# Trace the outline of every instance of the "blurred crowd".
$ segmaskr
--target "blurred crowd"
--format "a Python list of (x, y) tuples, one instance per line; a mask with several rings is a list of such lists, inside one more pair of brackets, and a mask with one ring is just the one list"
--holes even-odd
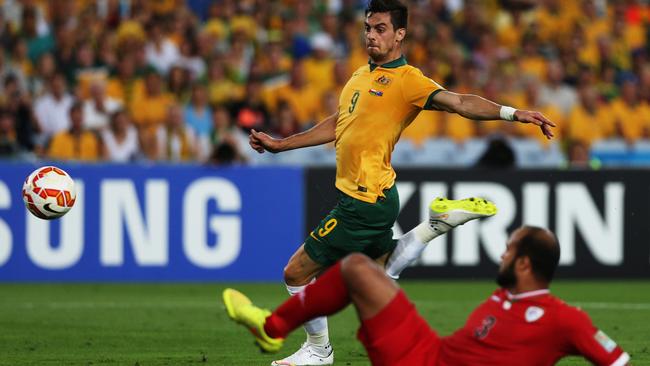
[[(248, 130), (254, 129), (283, 137), (306, 129), (337, 110), (339, 93), (354, 70), (368, 63), (363, 36), (364, 0), (0, 0), (0, 157), (122, 162), (138, 160), (157, 161), (192, 161), (222, 164), (247, 162), (253, 152), (247, 145)], [(503, 104), (541, 111), (558, 125), (556, 141), (571, 159), (582, 159), (591, 144), (602, 139), (619, 138), (631, 143), (650, 138), (650, 5), (642, 0), (409, 0), (409, 31), (404, 46), (406, 59), (450, 91), (479, 94)], [(417, 146), (432, 138), (446, 137), (460, 144), (468, 140), (493, 135), (539, 139), (540, 144), (548, 145), (539, 130), (531, 126), (502, 122), (477, 123), (450, 113), (423, 111), (402, 136)]]

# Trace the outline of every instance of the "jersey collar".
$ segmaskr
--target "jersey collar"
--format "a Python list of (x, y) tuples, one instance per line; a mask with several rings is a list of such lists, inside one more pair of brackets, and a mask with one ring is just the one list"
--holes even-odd
[(370, 71), (374, 71), (377, 67), (388, 68), (396, 68), (408, 64), (406, 59), (403, 55), (398, 58), (394, 60), (384, 64), (380, 65), (373, 63), (371, 59), (370, 58), (368, 62), (370, 66)]
[(540, 289), (538, 290), (530, 291), (517, 294), (512, 294), (508, 291), (506, 291), (506, 295), (509, 301), (516, 301), (527, 298), (544, 295), (551, 293), (549, 289)]

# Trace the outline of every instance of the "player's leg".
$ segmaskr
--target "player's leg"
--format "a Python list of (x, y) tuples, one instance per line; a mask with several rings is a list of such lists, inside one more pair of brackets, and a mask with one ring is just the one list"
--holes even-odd
[(357, 257), (349, 259), (361, 265), (350, 266), (347, 272), (348, 277), (347, 282), (351, 299), (358, 313), (361, 323), (357, 336), (364, 346), (373, 366), (412, 365), (436, 365), (440, 345), (440, 340), (438, 336), (418, 313), (403, 291), (399, 289), (395, 282), (385, 275), (383, 267), (375, 263), (363, 265), (363, 261)]
[[(333, 362), (333, 352), (329, 340), (327, 317), (318, 317), (304, 323), (303, 326), (307, 335), (306, 341), (298, 351), (287, 357), (281, 360), (275, 361), (271, 365), (281, 365), (283, 361), (288, 364), (297, 364), (295, 365), (307, 364), (326, 365), (331, 363), (330, 358)], [(291, 296), (293, 296), (303, 291), (305, 287), (315, 279), (316, 275), (323, 271), (324, 265), (311, 259), (305, 250), (305, 246), (303, 243), (290, 259), (284, 270), (284, 279), (287, 290)]]
[(455, 227), (471, 220), (494, 215), (498, 210), (492, 202), (479, 198), (471, 198), (460, 200), (452, 200), (444, 198), (436, 198), (431, 202), (429, 220), (421, 223), (413, 229), (398, 239), (395, 249), (390, 256), (386, 265), (386, 272), (390, 277), (397, 279), (401, 273), (407, 266), (420, 257), (429, 242), (438, 236), (444, 234)]
[[(292, 294), (299, 293), (313, 278), (313, 268), (327, 268), (343, 258), (350, 253), (361, 252), (378, 238), (386, 236), (384, 249), (375, 248), (376, 252), (366, 253), (374, 258), (392, 250), (395, 244), (392, 240), (392, 234), (386, 232), (392, 225), (399, 209), (396, 190), (394, 188), (387, 197), (376, 204), (371, 204), (359, 201), (342, 193), (336, 206), (318, 225), (307, 237), (304, 244), (294, 256), (285, 270), (285, 277), (289, 290)], [(287, 363), (299, 365), (307, 364), (324, 365), (333, 363), (333, 352), (329, 341), (326, 318), (315, 319), (305, 324), (305, 328), (308, 334), (307, 340), (298, 351), (280, 361)], [(387, 199), (392, 197), (396, 199)]]
[[(392, 237), (391, 228), (399, 212), (399, 199), (396, 186), (385, 191), (385, 196), (372, 203), (363, 202), (342, 193), (336, 206), (307, 237), (304, 244), (292, 258), (285, 270), (285, 278), (287, 287), (291, 294), (299, 293), (313, 278), (315, 270), (329, 267), (350, 253), (363, 252), (374, 259), (392, 251), (396, 245)], [(322, 365), (333, 363), (333, 354), (329, 339), (326, 318), (313, 319), (304, 325), (308, 335), (307, 340), (298, 351), (281, 361), (296, 365), (309, 364)]]
[(227, 313), (232, 319), (248, 328), (254, 335), (258, 344), (263, 351), (270, 352), (277, 352), (281, 347), (284, 339), (288, 333), (307, 321), (314, 318), (335, 313), (347, 306), (351, 301), (341, 271), (341, 261), (327, 271), (316, 281), (306, 287), (304, 291), (297, 295), (289, 298), (272, 313), (264, 309), (256, 308), (244, 294), (232, 289), (226, 289), (223, 293), (223, 300)]
[(361, 254), (351, 254), (344, 259), (341, 264), (341, 273), (348, 290), (351, 301), (354, 305), (360, 320), (368, 319), (377, 315), (396, 295), (399, 290), (397, 284), (385, 275), (383, 268), (368, 257)]
[(380, 267), (385, 268), (388, 261), (392, 253), (392, 251), (384, 254), (379, 257), (375, 258), (374, 260)]
[(304, 244), (302, 244), (289, 260), (284, 269), (284, 279), (287, 286), (298, 287), (303, 287), (312, 282), (316, 275), (323, 271), (324, 267), (323, 265), (312, 260), (306, 252), (304, 248)]
[(399, 290), (398, 286), (384, 274), (383, 269), (366, 256), (362, 254), (355, 253), (349, 255), (324, 273), (318, 280), (306, 287), (302, 294), (287, 301), (273, 312), (266, 320), (265, 330), (268, 335), (274, 338), (285, 338), (291, 331), (311, 318), (321, 315), (331, 315), (345, 308), (351, 301), (354, 305), (361, 320), (366, 319), (377, 314), (395, 295)]
[(364, 344), (372, 364), (376, 366), (409, 365), (432, 365), (436, 364), (440, 342), (436, 333), (432, 331), (428, 324), (417, 312), (413, 304), (409, 301), (404, 292), (400, 290), (396, 283), (386, 276), (382, 267), (365, 256), (357, 254), (352, 254), (344, 259), (341, 268), (341, 273), (348, 290), (349, 297), (355, 308), (361, 323), (357, 338)]
[(250, 329), (263, 350), (273, 352), (278, 350), (289, 333), (311, 318), (333, 314), (343, 309), (352, 302), (362, 323), (359, 333), (359, 337), (366, 347), (374, 365), (392, 365), (407, 361), (411, 364), (428, 364), (427, 360), (435, 359), (438, 339), (395, 283), (384, 274), (383, 269), (362, 254), (352, 254), (324, 273), (317, 281), (307, 287), (301, 295), (292, 297), (286, 301), (272, 313), (255, 307), (243, 294), (231, 289), (224, 290), (224, 302), (229, 315), (235, 320)]
[[(352, 254), (327, 270), (318, 280), (307, 286), (300, 295), (289, 298), (272, 313), (268, 313), (261, 319), (259, 315), (264, 314), (263, 310), (255, 307), (241, 293), (231, 289), (224, 290), (224, 301), (228, 314), (235, 320), (253, 329), (256, 337), (262, 336), (266, 339), (273, 340), (283, 339), (292, 331), (307, 321), (316, 317), (330, 315), (343, 309), (353, 301), (360, 319), (364, 320), (374, 316), (395, 297), (399, 289), (395, 283), (386, 276), (381, 268), (370, 259), (362, 254)], [(274, 351), (274, 349), (264, 349), (268, 351)], [(251, 313), (257, 313), (254, 317)]]

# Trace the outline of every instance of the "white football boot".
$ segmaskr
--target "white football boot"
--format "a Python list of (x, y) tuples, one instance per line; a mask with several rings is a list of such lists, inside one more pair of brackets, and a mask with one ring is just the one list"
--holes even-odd
[(330, 343), (325, 346), (315, 346), (305, 342), (298, 351), (290, 356), (278, 361), (274, 361), (270, 364), (273, 366), (292, 366), (315, 365), (332, 365), (334, 361), (334, 357), (333, 350)]

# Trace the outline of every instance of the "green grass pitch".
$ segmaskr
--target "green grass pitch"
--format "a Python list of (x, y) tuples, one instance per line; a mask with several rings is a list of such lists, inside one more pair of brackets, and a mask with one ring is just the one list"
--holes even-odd
[[(263, 355), (253, 346), (251, 336), (242, 328), (229, 321), (223, 309), (220, 298), (224, 284), (0, 284), (0, 365), (140, 365), (269, 365), (274, 355)], [(553, 292), (572, 304), (580, 305), (589, 312), (595, 323), (630, 353), (634, 365), (650, 365), (650, 281), (613, 282), (609, 281), (573, 282), (559, 281), (552, 288)], [(401, 284), (415, 302), (420, 312), (440, 334), (446, 335), (462, 324), (473, 307), (488, 296), (495, 287), (491, 282), (446, 281), (418, 282), (407, 281)], [(362, 346), (356, 341), (355, 334), (358, 323), (353, 310), (349, 308), (330, 319), (330, 333), (338, 365), (368, 365)], [(236, 284), (232, 286), (245, 292), (259, 305), (272, 308), (287, 297), (282, 284)], [(304, 338), (303, 330), (298, 330), (288, 340), (283, 355), (295, 351)], [(568, 358), (559, 365), (588, 365), (578, 358)]]

